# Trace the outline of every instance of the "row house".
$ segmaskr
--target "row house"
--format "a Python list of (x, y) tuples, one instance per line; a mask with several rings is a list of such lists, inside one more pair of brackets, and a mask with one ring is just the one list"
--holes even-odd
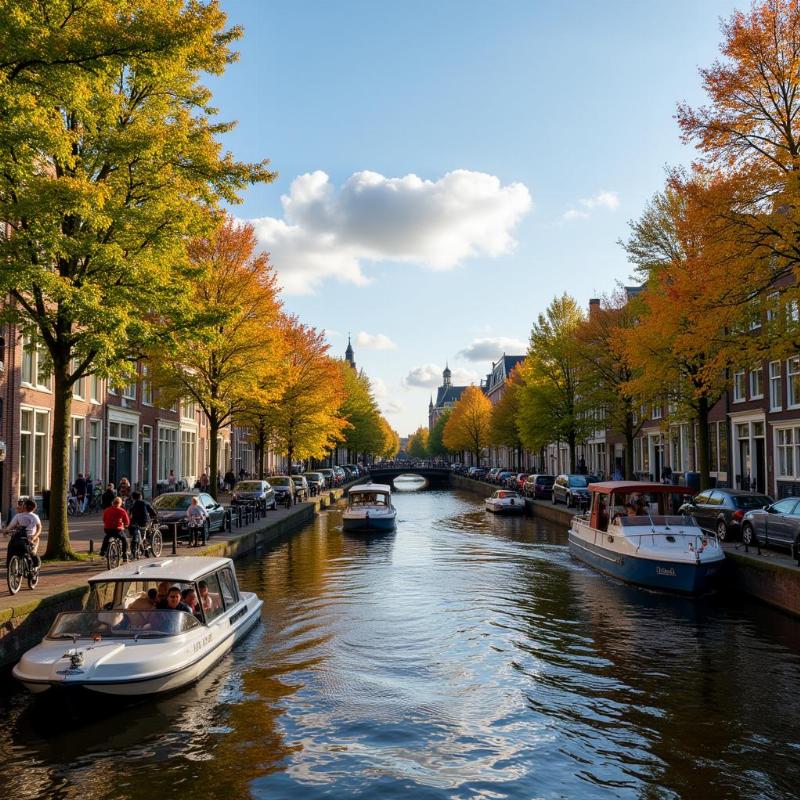
[[(492, 363), (491, 370), (481, 382), (481, 388), (491, 402), (493, 406), (499, 402), (504, 393), (506, 381), (515, 367), (524, 360), (525, 355), (506, 355), (504, 352), (498, 361)], [(489, 450), (490, 463), (505, 466), (511, 469), (523, 470), (527, 454), (506, 446), (491, 446)]]
[[(203, 472), (208, 472), (210, 447), (208, 420), (193, 401), (181, 401), (166, 409), (159, 404), (157, 391), (149, 379), (147, 364), (139, 363), (135, 380), (118, 390), (97, 376), (85, 376), (73, 386), (69, 467), (71, 482), (79, 473), (116, 484), (125, 476), (147, 496), (153, 496), (166, 487), (170, 472), (191, 487)], [(53, 416), (52, 378), (49, 373), (44, 348), (27, 337), (20, 336), (14, 326), (4, 324), (0, 338), (0, 514), (5, 519), (19, 494), (40, 498), (49, 488), (50, 462)], [(254, 447), (246, 430), (228, 427), (218, 438), (220, 469), (251, 474), (255, 471)]]

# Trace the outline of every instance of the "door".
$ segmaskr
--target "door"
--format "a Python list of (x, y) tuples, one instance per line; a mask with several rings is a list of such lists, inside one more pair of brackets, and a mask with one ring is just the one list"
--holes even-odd
[(109, 440), (109, 481), (118, 486), (122, 477), (126, 477), (132, 481), (131, 471), (132, 461), (132, 443), (128, 441), (116, 440)]
[(795, 539), (795, 530), (797, 526), (797, 519), (794, 515), (798, 504), (798, 498), (785, 498), (769, 507), (765, 524), (767, 541), (774, 541), (792, 545)]
[(765, 466), (766, 462), (765, 451), (765, 439), (761, 438), (754, 439), (755, 451), (755, 473), (753, 477), (755, 484), (755, 490), (760, 493), (765, 493), (766, 489), (766, 483), (765, 476), (766, 470)]
[(739, 439), (739, 446), (740, 485), (743, 490), (750, 490), (750, 481), (752, 473), (750, 443), (749, 439)]

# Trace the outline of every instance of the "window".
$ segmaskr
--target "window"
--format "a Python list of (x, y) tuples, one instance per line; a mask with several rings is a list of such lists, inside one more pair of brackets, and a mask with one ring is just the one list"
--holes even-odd
[(90, 385), (90, 399), (92, 403), (101, 403), (101, 392), (102, 388), (101, 383), (101, 379), (96, 374), (92, 374), (89, 379)]
[[(143, 426), (141, 435), (142, 453), (142, 483), (143, 487), (150, 487), (151, 483), (152, 437), (152, 426)], [(144, 396), (144, 383), (142, 384), (143, 398)]]
[(741, 371), (734, 373), (733, 392), (733, 402), (741, 402), (745, 400), (745, 394), (746, 390), (745, 385), (745, 371)]
[(781, 361), (774, 361), (769, 363), (769, 400), (770, 410), (781, 410), (782, 406), (782, 386)]
[(662, 419), (662, 409), (660, 405), (653, 405), (651, 409), (651, 419), (653, 420)]
[(196, 414), (196, 408), (194, 400), (185, 399), (181, 403), (181, 408), (182, 418), (194, 421)]
[(158, 447), (157, 480), (162, 481), (166, 481), (169, 475), (170, 470), (177, 471), (177, 449), (178, 433), (177, 429), (163, 427), (159, 425), (158, 436)]
[(229, 608), (239, 600), (237, 588), (230, 569), (227, 568), (219, 571), (220, 584), (223, 598), (226, 608)]
[(778, 316), (779, 299), (780, 295), (779, 292), (774, 292), (767, 295), (766, 302), (766, 320), (769, 322), (773, 322)]
[(197, 450), (197, 434), (193, 431), (181, 430), (181, 462), (183, 475), (188, 479), (195, 478)]
[[(200, 600), (203, 605), (206, 621), (208, 622), (214, 619), (223, 613), (222, 594), (217, 574), (212, 574), (197, 583), (200, 594)], [(208, 601), (204, 600), (204, 595), (205, 591), (204, 584), (208, 591)]]
[(800, 406), (800, 356), (796, 356), (787, 360), (787, 380), (788, 402), (789, 407), (796, 407)]
[(761, 327), (761, 317), (757, 298), (750, 303), (749, 316), (749, 322), (748, 326), (751, 331)]
[(793, 429), (777, 429), (776, 434), (777, 462), (777, 471), (778, 477), (794, 477), (793, 438)]
[(722, 472), (727, 470), (728, 458), (728, 427), (727, 422), (719, 422), (718, 425), (719, 447), (719, 471)]
[[(85, 378), (81, 377), (73, 383), (72, 393), (74, 398), (82, 400), (84, 397), (84, 386)], [(71, 359), (70, 370), (73, 374), (78, 368), (79, 364), (77, 359)]]
[(149, 367), (144, 363), (141, 367), (141, 399), (143, 404), (152, 406), (154, 402), (153, 389), (152, 384), (149, 380)]
[[(123, 398), (131, 400), (135, 400), (136, 396), (137, 376), (135, 372), (134, 373), (133, 378), (131, 382), (127, 384), (123, 387), (122, 394)], [(135, 364), (133, 369), (135, 370)]]
[(797, 323), (800, 319), (800, 305), (797, 300), (794, 299), (787, 302), (786, 308), (787, 323)]
[(47, 487), (46, 480), (48, 465), (47, 458), (49, 450), (49, 412), (31, 409), (22, 409), (20, 421), (20, 495), (39, 495)]
[(21, 377), (23, 383), (41, 390), (50, 390), (50, 384), (51, 372), (49, 358), (45, 350), (41, 344), (35, 342), (29, 334), (22, 338), (23, 350)]
[(100, 478), (101, 472), (102, 445), (101, 436), (101, 421), (92, 419), (94, 420), (89, 420), (88, 465), (88, 472), (91, 477), (96, 480)]
[(750, 393), (751, 399), (759, 399), (764, 397), (764, 373), (763, 366), (760, 366), (750, 371)]
[(789, 515), (793, 513), (798, 500), (795, 498), (786, 498), (772, 505), (772, 513)]
[(83, 472), (83, 454), (84, 430), (85, 420), (81, 418), (72, 417), (71, 436), (70, 463), (70, 468), (69, 472), (71, 481), (75, 480), (79, 472)]

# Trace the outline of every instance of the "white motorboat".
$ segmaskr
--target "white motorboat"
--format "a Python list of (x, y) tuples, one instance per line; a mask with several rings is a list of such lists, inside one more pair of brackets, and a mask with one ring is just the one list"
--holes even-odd
[(343, 514), (343, 530), (348, 531), (376, 532), (394, 530), (396, 523), (396, 510), (391, 501), (391, 487), (383, 484), (364, 484), (352, 487), (348, 494), (348, 505)]
[(629, 583), (652, 588), (691, 594), (701, 593), (711, 588), (720, 576), (724, 559), (724, 552), (714, 533), (702, 530), (692, 516), (673, 513), (673, 498), (692, 493), (687, 487), (629, 481), (610, 481), (590, 485), (591, 505), (588, 515), (575, 515), (568, 535), (570, 552), (576, 558), (599, 570)]
[(489, 497), (485, 499), (485, 510), (499, 514), (519, 514), (525, 512), (525, 498), (515, 491), (506, 489), (501, 489), (496, 491)]
[[(25, 654), (13, 670), (13, 675), (33, 692), (39, 693), (54, 688), (80, 688), (106, 694), (130, 696), (154, 694), (178, 689), (197, 680), (214, 666), (247, 632), (258, 620), (263, 602), (256, 594), (239, 590), (232, 561), (227, 558), (205, 557), (174, 557), (133, 562), (91, 577), (84, 611), (59, 613), (42, 642)], [(153, 606), (153, 590), (162, 596), (174, 587), (194, 590), (199, 600), (196, 613)]]

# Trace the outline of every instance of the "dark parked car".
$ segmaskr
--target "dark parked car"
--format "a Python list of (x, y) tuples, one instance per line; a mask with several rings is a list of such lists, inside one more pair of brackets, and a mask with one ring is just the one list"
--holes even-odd
[(552, 487), (551, 499), (553, 504), (560, 502), (564, 502), (568, 507), (577, 507), (582, 504), (589, 502), (590, 496), (588, 489), (589, 478), (585, 475), (579, 474), (561, 474), (555, 480)]
[(188, 534), (187, 511), (194, 496), (198, 497), (200, 503), (206, 511), (208, 518), (205, 523), (204, 539), (207, 539), (211, 532), (225, 530), (229, 512), (210, 495), (205, 493), (187, 492), (170, 492), (161, 495), (154, 500), (152, 504), (158, 516), (158, 523), (171, 529), (173, 523), (178, 523), (178, 535)]
[(742, 538), (748, 544), (753, 544), (756, 538), (761, 545), (777, 545), (791, 549), (797, 545), (800, 537), (800, 498), (792, 497), (782, 499), (765, 507), (751, 510), (746, 512), (742, 523)]
[(307, 481), (309, 490), (312, 496), (318, 495), (326, 488), (326, 481), (322, 472), (308, 472), (303, 474)]
[(692, 514), (702, 528), (715, 531), (720, 541), (741, 536), (741, 525), (746, 513), (751, 510), (760, 509), (770, 505), (772, 501), (766, 495), (733, 489), (711, 489), (700, 493), (680, 507), (680, 513)]
[(552, 496), (552, 488), (555, 480), (555, 476), (544, 474), (533, 474), (528, 477), (523, 486), (523, 492), (526, 496), (538, 499), (550, 499)]
[(337, 479), (335, 474), (333, 470), (329, 468), (324, 468), (319, 470), (320, 474), (325, 478), (326, 488), (331, 489), (337, 484)]
[(345, 482), (346, 478), (346, 474), (342, 467), (338, 466), (333, 468), (334, 472), (337, 477), (339, 483), (336, 485), (341, 485)]
[(296, 502), (302, 502), (307, 501), (310, 493), (308, 483), (304, 475), (291, 475), (293, 482), (294, 480)]
[(293, 478), (289, 476), (271, 476), (270, 482), (275, 494), (275, 498), (278, 504), (285, 505), (294, 504), (296, 501), (295, 484)]
[(237, 483), (233, 491), (231, 505), (244, 505), (253, 502), (258, 503), (264, 509), (276, 509), (276, 501), (275, 494), (269, 482), (262, 480), (244, 480)]

